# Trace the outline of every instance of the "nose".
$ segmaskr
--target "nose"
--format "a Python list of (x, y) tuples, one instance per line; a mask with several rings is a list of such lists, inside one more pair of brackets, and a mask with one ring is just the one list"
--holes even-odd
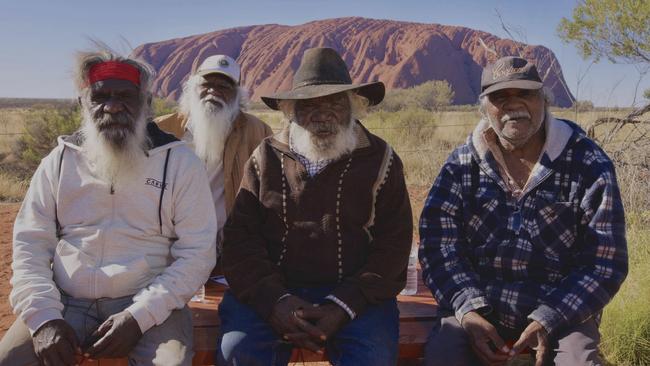
[(112, 114), (118, 113), (123, 111), (124, 109), (123, 104), (113, 100), (110, 100), (105, 103), (103, 108), (104, 112)]
[(208, 87), (206, 90), (206, 94), (217, 97), (223, 98), (223, 93), (218, 88), (212, 87)]
[(313, 122), (325, 122), (329, 121), (332, 117), (332, 113), (326, 109), (324, 108), (317, 108), (312, 114), (311, 118)]

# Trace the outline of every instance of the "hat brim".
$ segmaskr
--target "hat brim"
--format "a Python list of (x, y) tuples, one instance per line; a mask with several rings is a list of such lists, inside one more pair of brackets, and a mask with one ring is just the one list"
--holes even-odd
[(238, 85), (238, 81), (234, 79), (231, 75), (225, 72), (216, 70), (203, 70), (205, 71), (200, 71), (196, 73), (197, 75), (202, 76), (210, 75), (214, 74), (218, 74), (223, 75), (227, 77), (236, 85)]
[(279, 102), (283, 100), (301, 100), (317, 98), (348, 91), (355, 91), (360, 95), (368, 99), (370, 106), (379, 104), (383, 99), (385, 95), (385, 87), (382, 81), (362, 84), (325, 84), (304, 86), (290, 91), (278, 93), (271, 96), (262, 96), (261, 99), (268, 107), (274, 110), (279, 110)]
[(512, 80), (508, 81), (494, 84), (485, 89), (478, 97), (482, 97), (489, 94), (500, 90), (512, 88), (517, 89), (526, 89), (530, 90), (541, 89), (544, 83), (530, 80)]

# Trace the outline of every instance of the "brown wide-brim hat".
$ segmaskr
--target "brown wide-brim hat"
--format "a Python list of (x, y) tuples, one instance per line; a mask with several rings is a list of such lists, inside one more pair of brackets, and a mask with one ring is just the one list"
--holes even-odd
[(360, 84), (353, 84), (346, 64), (335, 50), (330, 48), (312, 48), (305, 51), (300, 65), (293, 78), (293, 85), (291, 91), (280, 92), (270, 96), (261, 96), (262, 101), (272, 109), (279, 110), (279, 102), (283, 100), (298, 100), (311, 99), (335, 94), (348, 91), (354, 91), (358, 94), (368, 99), (370, 106), (378, 104), (382, 101), (385, 95), (385, 85), (381, 82), (375, 82)]

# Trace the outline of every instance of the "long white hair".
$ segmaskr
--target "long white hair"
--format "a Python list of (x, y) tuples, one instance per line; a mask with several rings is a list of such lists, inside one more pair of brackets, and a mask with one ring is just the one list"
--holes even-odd
[[(207, 95), (201, 100), (200, 93), (200, 85), (204, 78), (199, 75), (193, 75), (184, 83), (183, 92), (179, 101), (179, 109), (182, 114), (188, 117), (188, 127), (192, 134), (195, 153), (209, 166), (222, 164), (224, 148), (234, 122), (240, 112), (247, 104), (248, 99), (246, 91), (239, 86), (235, 97), (230, 104), (215, 96)], [(222, 107), (218, 108), (208, 101), (218, 101)]]
[[(146, 159), (146, 150), (150, 143), (146, 135), (146, 123), (151, 114), (149, 101), (151, 97), (150, 88), (151, 82), (155, 74), (152, 67), (143, 61), (121, 56), (108, 49), (102, 49), (98, 51), (82, 52), (78, 53), (75, 74), (75, 82), (81, 103), (82, 120), (81, 132), (84, 140), (81, 147), (89, 160), (92, 168), (99, 178), (115, 186), (125, 184), (133, 179), (139, 172)], [(89, 87), (88, 72), (93, 65), (108, 61), (117, 61), (130, 64), (140, 71), (139, 98), (141, 103), (139, 115), (131, 117), (125, 114), (99, 117), (93, 116), (90, 108), (91, 102), (91, 91)], [(109, 123), (120, 123), (123, 127), (116, 130), (109, 130), (101, 131), (101, 126)]]
[(117, 187), (131, 181), (136, 177), (145, 163), (146, 157), (145, 152), (149, 145), (149, 141), (146, 135), (147, 116), (144, 110), (133, 121), (127, 122), (133, 124), (132, 132), (127, 133), (120, 137), (122, 141), (117, 145), (115, 139), (100, 131), (99, 127), (103, 122), (93, 117), (89, 109), (82, 104), (82, 120), (81, 132), (84, 138), (82, 149), (91, 163), (92, 170), (101, 179)]

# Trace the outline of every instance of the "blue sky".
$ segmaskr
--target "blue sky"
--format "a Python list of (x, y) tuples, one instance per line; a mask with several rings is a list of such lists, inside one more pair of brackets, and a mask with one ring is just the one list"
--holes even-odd
[[(564, 0), (531, 1), (527, 0), (512, 1), (458, 0), (451, 1), (415, 0), (233, 0), (229, 1), (215, 0), (129, 0), (98, 1), (90, 0), (28, 0), (12, 1), (4, 0), (0, 6), (0, 43), (3, 49), (0, 55), (0, 97), (25, 97), (68, 98), (74, 95), (71, 78), (74, 51), (89, 47), (88, 37), (100, 39), (123, 51), (124, 38), (134, 47), (140, 44), (213, 31), (237, 26), (273, 23), (293, 25), (315, 20), (347, 16), (356, 16), (464, 26), (489, 32), (504, 37), (496, 11), (500, 13), (508, 25), (521, 28), (525, 32), (528, 43), (543, 45), (553, 50), (559, 60), (569, 87), (578, 98), (592, 101), (599, 106), (630, 106), (634, 99), (634, 91), (639, 75), (633, 65), (612, 64), (606, 60), (592, 66), (577, 89), (577, 80), (589, 66), (589, 62), (581, 59), (573, 45), (566, 45), (557, 37), (556, 29), (561, 17), (569, 17), (576, 1)], [(642, 92), (650, 87), (650, 75), (641, 81), (637, 98), (637, 105), (642, 99)]]

